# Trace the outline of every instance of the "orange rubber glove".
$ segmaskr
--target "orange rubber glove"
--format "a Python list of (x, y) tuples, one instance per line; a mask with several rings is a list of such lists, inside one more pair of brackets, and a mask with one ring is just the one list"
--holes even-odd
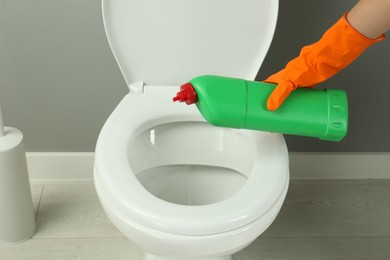
[(293, 90), (299, 87), (312, 87), (317, 84), (326, 80), (350, 64), (370, 46), (379, 41), (383, 40), (386, 36), (382, 35), (375, 39), (371, 39), (366, 37), (353, 28), (346, 19), (347, 15), (346, 13), (340, 20), (329, 29), (325, 33), (319, 41), (313, 44), (303, 47), (299, 56), (288, 63), (284, 69), (266, 79), (265, 82), (274, 83), (278, 84), (270, 96), (267, 102), (267, 108), (270, 110), (275, 110), (280, 106)]

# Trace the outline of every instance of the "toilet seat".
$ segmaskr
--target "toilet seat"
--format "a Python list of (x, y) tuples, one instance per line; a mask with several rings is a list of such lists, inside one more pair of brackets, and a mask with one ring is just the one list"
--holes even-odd
[[(276, 134), (241, 130), (249, 141), (253, 141), (256, 148), (256, 159), (248, 179), (244, 185), (236, 194), (224, 200), (210, 205), (194, 206), (186, 206), (169, 203), (154, 196), (145, 189), (135, 176), (128, 159), (128, 149), (133, 140), (143, 131), (153, 126), (171, 122), (204, 122), (194, 106), (187, 106), (183, 109), (178, 109), (174, 103), (169, 102), (161, 103), (158, 107), (147, 104), (156, 100), (165, 99), (169, 100), (176, 91), (178, 87), (156, 86), (146, 86), (143, 94), (127, 94), (107, 121), (100, 134), (96, 148), (95, 159), (95, 180), (99, 193), (117, 215), (125, 221), (136, 222), (147, 228), (173, 234), (195, 236), (215, 234), (231, 231), (237, 229), (262, 217), (283, 194), (289, 179), (287, 150), (282, 135)], [(143, 113), (128, 113), (135, 109), (141, 109)]]

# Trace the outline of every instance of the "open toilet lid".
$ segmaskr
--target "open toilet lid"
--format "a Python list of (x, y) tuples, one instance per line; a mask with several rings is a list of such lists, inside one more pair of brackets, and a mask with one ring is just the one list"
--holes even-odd
[(102, 0), (102, 6), (105, 29), (111, 48), (128, 85), (133, 82), (141, 81), (149, 85), (179, 85), (199, 75), (210, 74), (242, 78), (250, 80), (255, 78), (268, 50), (271, 43), (276, 25), (278, 10), (278, 0), (126, 0)]

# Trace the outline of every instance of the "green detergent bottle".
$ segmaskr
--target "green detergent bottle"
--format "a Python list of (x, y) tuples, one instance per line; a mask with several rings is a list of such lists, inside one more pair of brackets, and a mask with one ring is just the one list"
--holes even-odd
[(347, 97), (344, 90), (334, 89), (322, 89), (300, 88), (292, 92), (285, 102), (275, 111), (269, 111), (266, 106), (267, 100), (276, 85), (262, 82), (249, 81), (241, 79), (208, 75), (194, 78), (182, 86), (173, 101), (185, 102), (189, 105), (196, 103), (198, 109), (204, 118), (210, 123), (216, 126), (233, 128), (257, 130), (312, 137), (317, 137), (322, 140), (339, 141), (346, 136), (348, 124), (348, 110)]

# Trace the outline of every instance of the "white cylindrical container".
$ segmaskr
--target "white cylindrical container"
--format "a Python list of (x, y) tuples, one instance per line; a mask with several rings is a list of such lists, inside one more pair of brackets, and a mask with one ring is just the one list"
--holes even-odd
[(25, 152), (23, 144), (23, 134), (18, 129), (10, 127), (4, 127), (4, 136), (0, 136), (0, 241), (8, 243), (17, 243), (25, 241), (31, 238), (35, 232), (36, 228), (35, 215), (33, 205)]

